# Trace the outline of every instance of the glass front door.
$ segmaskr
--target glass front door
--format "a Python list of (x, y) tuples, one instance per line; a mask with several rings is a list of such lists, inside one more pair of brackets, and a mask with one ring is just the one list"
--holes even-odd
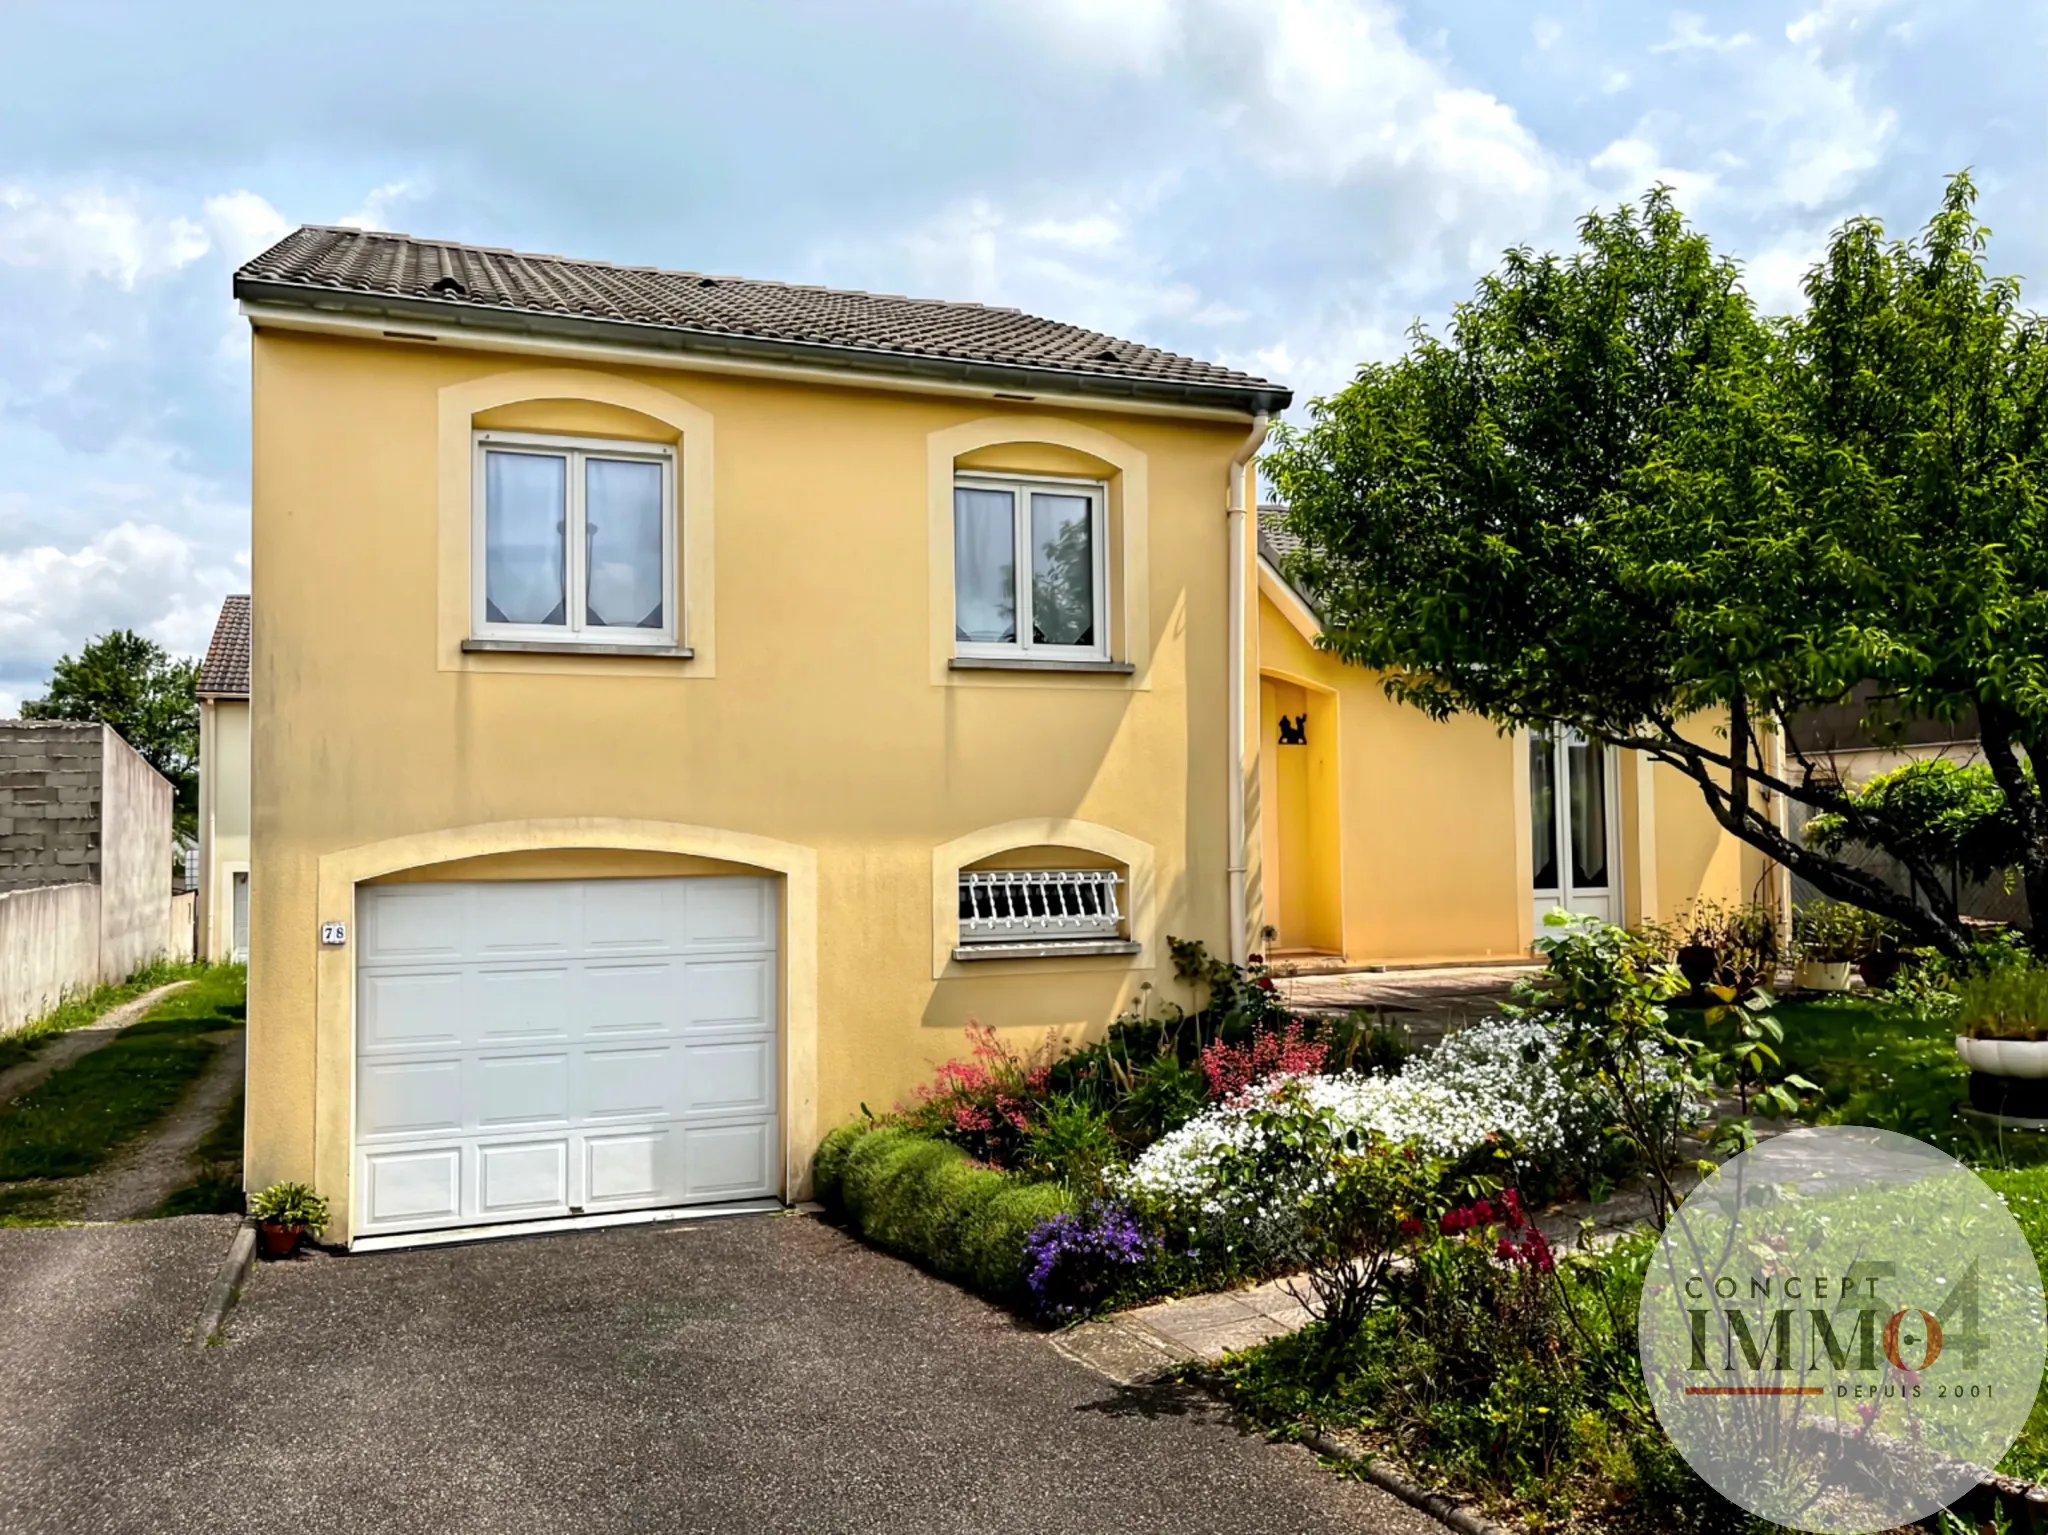
[(1533, 733), (1530, 740), (1530, 794), (1534, 907), (1539, 924), (1544, 913), (1556, 907), (1613, 921), (1619, 919), (1614, 752), (1571, 731)]

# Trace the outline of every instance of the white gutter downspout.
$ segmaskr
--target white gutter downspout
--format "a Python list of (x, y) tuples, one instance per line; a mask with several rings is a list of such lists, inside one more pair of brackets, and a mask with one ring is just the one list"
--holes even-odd
[(1255, 416), (1249, 434), (1232, 459), (1228, 479), (1227, 522), (1229, 545), (1227, 726), (1229, 770), (1227, 781), (1228, 845), (1228, 910), (1230, 961), (1241, 966), (1248, 960), (1247, 840), (1244, 763), (1247, 643), (1246, 470), (1267, 437), (1271, 418), (1262, 413)]

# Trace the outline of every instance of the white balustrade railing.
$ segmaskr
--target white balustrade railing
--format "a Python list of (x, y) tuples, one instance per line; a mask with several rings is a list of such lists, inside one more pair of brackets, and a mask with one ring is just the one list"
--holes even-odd
[(961, 872), (959, 879), (959, 938), (962, 945), (1120, 936), (1122, 916), (1117, 900), (1121, 876), (1112, 870), (978, 870)]

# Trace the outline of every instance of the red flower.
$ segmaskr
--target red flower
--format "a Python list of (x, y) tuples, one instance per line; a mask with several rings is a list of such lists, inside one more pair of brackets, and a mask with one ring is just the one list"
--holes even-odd
[(1425, 1227), (1421, 1220), (1413, 1216), (1402, 1218), (1399, 1224), (1398, 1230), (1403, 1237), (1416, 1238), (1424, 1235)]

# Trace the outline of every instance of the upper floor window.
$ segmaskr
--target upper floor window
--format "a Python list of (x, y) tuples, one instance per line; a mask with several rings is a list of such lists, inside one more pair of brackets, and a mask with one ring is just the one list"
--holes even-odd
[(1031, 657), (1099, 660), (1107, 658), (1105, 487), (1099, 482), (1047, 478), (963, 474), (956, 477), (954, 492), (955, 634), (957, 654), (964, 657)]
[(616, 645), (674, 646), (676, 635), (674, 453), (662, 445), (496, 432), (477, 433), (473, 549), (474, 627), (478, 637)]

